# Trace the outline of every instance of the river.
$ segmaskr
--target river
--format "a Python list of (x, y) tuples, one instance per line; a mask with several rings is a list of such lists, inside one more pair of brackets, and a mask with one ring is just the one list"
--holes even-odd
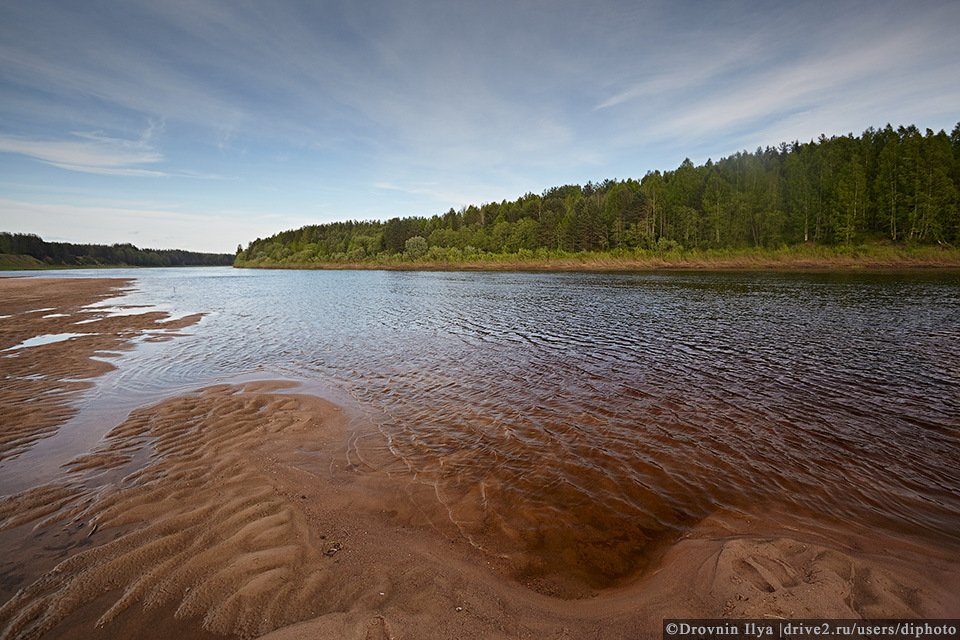
[(559, 563), (573, 547), (584, 574), (601, 586), (635, 573), (649, 550), (716, 512), (772, 517), (788, 522), (836, 521), (960, 548), (960, 274), (953, 272), (778, 272), (521, 273), (236, 270), (224, 267), (144, 270), (78, 270), (28, 275), (134, 278), (137, 290), (109, 304), (150, 306), (178, 316), (202, 311), (204, 319), (176, 341), (143, 344), (123, 357), (80, 402), (82, 411), (63, 428), (83, 433), (52, 437), (0, 470), (12, 475), (50, 455), (69, 456), (84, 451), (135, 407), (208, 384), (254, 378), (294, 380), (355, 407), (387, 446), (391, 463), (376, 455), (383, 470), (434, 490), (438, 505), (463, 536), (498, 554), (519, 550)]

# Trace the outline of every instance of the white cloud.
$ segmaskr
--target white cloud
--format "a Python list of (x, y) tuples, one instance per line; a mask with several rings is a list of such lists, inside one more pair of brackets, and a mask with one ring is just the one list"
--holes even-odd
[[(682, 155), (710, 154), (712, 158), (783, 141), (859, 132), (870, 126), (911, 124), (949, 128), (949, 103), (960, 104), (960, 86), (952, 80), (960, 70), (960, 45), (948, 32), (957, 9), (926, 9), (909, 15), (902, 12), (841, 13), (819, 23), (797, 6), (797, 15), (768, 13), (755, 24), (739, 26), (730, 33), (710, 32), (690, 50), (657, 56), (656, 73), (606, 98), (594, 110), (616, 120), (624, 135), (611, 141), (620, 152), (646, 153), (647, 149), (676, 150)], [(738, 28), (744, 41), (732, 49), (721, 46), (735, 38)]]
[(885, 38), (883, 42), (833, 55), (778, 66), (753, 75), (686, 108), (682, 107), (664, 121), (663, 128), (691, 137), (763, 122), (770, 118), (781, 118), (802, 110), (818, 110), (838, 104), (868, 104), (880, 86), (888, 95), (900, 95), (913, 87), (912, 83), (884, 86), (883, 79), (899, 71), (905, 72), (913, 66), (918, 42), (912, 37), (903, 34), (898, 37)]
[(409, 194), (433, 194), (433, 191), (424, 187), (412, 186), (402, 186), (386, 182), (379, 182), (372, 185), (376, 189), (398, 191)]
[(139, 138), (135, 140), (109, 136), (100, 131), (90, 132), (71, 132), (71, 138), (64, 140), (42, 140), (10, 135), (0, 134), (0, 152), (19, 154), (65, 170), (111, 176), (142, 177), (180, 177), (210, 180), (228, 179), (221, 174), (185, 169), (176, 171), (144, 168), (140, 167), (165, 163), (165, 157), (154, 145), (153, 140), (161, 126), (151, 123)]
[(140, 139), (133, 140), (111, 137), (101, 132), (73, 132), (70, 140), (40, 140), (0, 134), (0, 152), (14, 153), (27, 156), (39, 161), (68, 170), (109, 175), (134, 176), (167, 176), (166, 172), (139, 168), (143, 166), (162, 162), (165, 157), (149, 142), (155, 128), (152, 124)]
[(746, 38), (734, 45), (717, 47), (719, 51), (709, 55), (703, 49), (683, 50), (677, 53), (667, 53), (657, 57), (657, 67), (643, 70), (644, 79), (633, 83), (595, 106), (594, 112), (644, 98), (661, 102), (666, 98), (674, 98), (680, 94), (701, 89), (718, 78), (754, 68), (762, 53), (762, 47), (757, 38)]

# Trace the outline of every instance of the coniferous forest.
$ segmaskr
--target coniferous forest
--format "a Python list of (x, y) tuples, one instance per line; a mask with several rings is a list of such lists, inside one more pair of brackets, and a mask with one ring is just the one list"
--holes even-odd
[(515, 200), (473, 205), (430, 217), (397, 217), (384, 221), (349, 221), (307, 226), (251, 242), (245, 250), (238, 250), (235, 266), (303, 266), (331, 264), (388, 264), (400, 262), (461, 262), (508, 255), (531, 259), (598, 251), (612, 255), (685, 250), (780, 248), (798, 245), (849, 246), (872, 244), (956, 246), (960, 241), (960, 124), (949, 134), (910, 127), (868, 129), (859, 136), (850, 134), (744, 152), (698, 166), (686, 159), (675, 171), (649, 171), (642, 179), (610, 180), (549, 188), (540, 195), (529, 193)]
[[(130, 244), (99, 245), (47, 242), (35, 234), (13, 234), (0, 231), (0, 256), (13, 256), (33, 258), (28, 261), (12, 261), (6, 266), (29, 268), (44, 267), (153, 266), (230, 266), (235, 257), (230, 254), (216, 254), (177, 250), (140, 249)], [(0, 265), (8, 264), (0, 260)]]

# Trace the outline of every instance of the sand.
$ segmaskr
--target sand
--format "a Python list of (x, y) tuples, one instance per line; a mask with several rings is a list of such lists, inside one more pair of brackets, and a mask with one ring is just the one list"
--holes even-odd
[[(753, 517), (720, 513), (704, 520), (663, 551), (634, 583), (570, 601), (541, 593), (514, 574), (509, 563), (477, 549), (438, 519), (421, 487), (378, 472), (376, 433), (364, 427), (362, 417), (320, 398), (291, 391), (288, 381), (211, 386), (134, 412), (91, 451), (69, 464), (60, 480), (0, 499), (0, 547), (10, 551), (0, 568), (0, 638), (223, 638), (319, 639), (330, 638), (658, 638), (663, 617), (925, 618), (960, 616), (958, 568), (949, 550), (931, 549), (909, 541), (778, 522), (775, 505), (759, 506)], [(22, 406), (22, 414), (55, 427), (69, 403)], [(105, 295), (114, 284), (87, 280), (91, 296)], [(33, 304), (68, 309), (51, 292)], [(81, 341), (74, 356), (88, 352)], [(112, 337), (122, 343), (124, 328)]]
[[(75, 413), (71, 403), (76, 394), (92, 386), (92, 379), (114, 368), (112, 364), (102, 359), (127, 349), (146, 332), (164, 329), (167, 333), (147, 336), (148, 340), (168, 340), (175, 336), (168, 331), (186, 328), (200, 320), (198, 315), (165, 323), (169, 315), (160, 311), (131, 315), (112, 315), (105, 309), (83, 307), (119, 295), (130, 288), (132, 282), (121, 279), (26, 278), (0, 278), (0, 317), (0, 332), (0, 416), (4, 417), (0, 437), (0, 461), (20, 454), (40, 439), (53, 435), (60, 424)], [(66, 341), (15, 349), (24, 341), (33, 337), (58, 334), (83, 334)]]

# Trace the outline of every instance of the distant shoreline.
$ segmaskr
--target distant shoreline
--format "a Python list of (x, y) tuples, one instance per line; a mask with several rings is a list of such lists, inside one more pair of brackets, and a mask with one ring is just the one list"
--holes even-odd
[(818, 270), (876, 270), (953, 269), (960, 268), (960, 249), (935, 246), (917, 246), (869, 245), (853, 247), (801, 246), (775, 249), (715, 250), (611, 252), (530, 252), (526, 254), (486, 254), (460, 261), (411, 260), (398, 256), (384, 256), (360, 262), (330, 260), (304, 263), (237, 260), (234, 268), (359, 270), (492, 271), (605, 271), (697, 270), (710, 271), (726, 270), (789, 271)]
[(34, 271), (38, 272), (85, 269), (100, 269), (104, 270), (119, 269), (160, 269), (180, 267), (199, 267), (232, 266), (230, 265), (137, 265), (115, 264), (74, 265), (46, 264), (28, 256), (0, 254), (0, 271)]
[(100, 244), (77, 244), (66, 242), (47, 242), (35, 234), (0, 232), (0, 270), (20, 269), (35, 270), (64, 267), (69, 268), (143, 266), (231, 266), (236, 254), (226, 253), (207, 253), (177, 249), (141, 249), (129, 243), (108, 245)]

